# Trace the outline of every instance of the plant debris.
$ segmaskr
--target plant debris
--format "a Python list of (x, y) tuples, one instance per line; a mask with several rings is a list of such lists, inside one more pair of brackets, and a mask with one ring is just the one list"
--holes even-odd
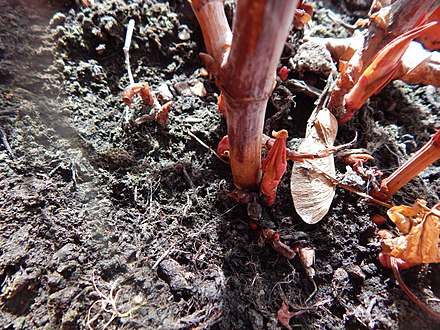
[(436, 263), (440, 262), (440, 251), (439, 247), (440, 239), (440, 203), (435, 205), (431, 210), (426, 206), (427, 202), (419, 199), (415, 202), (413, 207), (403, 205), (394, 207), (388, 210), (388, 215), (402, 234), (402, 235), (395, 238), (388, 238), (383, 240), (382, 248), (384, 252), (390, 254), (392, 257), (399, 258), (405, 261), (416, 264), (425, 263)]

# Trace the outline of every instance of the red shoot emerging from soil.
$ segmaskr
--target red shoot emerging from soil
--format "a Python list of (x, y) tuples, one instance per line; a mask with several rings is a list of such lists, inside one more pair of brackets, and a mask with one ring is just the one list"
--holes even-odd
[(167, 124), (168, 118), (169, 110), (172, 106), (172, 101), (170, 101), (161, 106), (161, 110), (156, 113), (155, 118), (156, 122), (162, 126), (164, 126)]
[(296, 253), (288, 246), (280, 241), (280, 235), (272, 229), (266, 228), (267, 229), (262, 229), (260, 235), (260, 245), (264, 245), (266, 243), (272, 244), (273, 249), (282, 255), (289, 260), (295, 257)]
[(349, 165), (358, 173), (363, 170), (363, 163), (367, 162), (369, 160), (375, 160), (373, 159), (375, 158), (368, 154), (352, 154), (345, 156), (343, 159), (344, 164)]
[(225, 135), (219, 143), (217, 147), (217, 155), (221, 157), (229, 157), (229, 142), (228, 135)]
[(260, 188), (262, 194), (266, 197), (266, 201), (269, 206), (275, 202), (276, 195), (276, 191), (279, 183), (283, 175), (286, 171), (287, 162), (286, 155), (286, 142), (288, 135), (287, 130), (283, 130), (276, 132), (271, 133), (276, 139), (273, 146), (270, 150), (268, 155), (264, 161), (262, 165), (263, 177)]
[(125, 104), (129, 106), (131, 106), (134, 95), (138, 94), (146, 105), (153, 105), (154, 101), (153, 97), (150, 92), (148, 83), (144, 82), (145, 83), (139, 83), (131, 84), (127, 87), (124, 89), (122, 97)]
[(408, 48), (412, 40), (425, 31), (440, 23), (438, 22), (432, 22), (427, 24), (417, 27), (409, 31), (392, 41), (381, 50), (376, 56), (371, 64), (364, 72), (348, 94), (345, 97), (345, 104), (346, 112), (344, 116), (338, 120), (340, 125), (344, 124), (352, 118), (354, 113), (366, 102), (369, 97), (377, 93), (385, 87), (389, 82), (393, 80), (395, 75), (401, 66), (400, 61), (403, 55)]
[(301, 28), (311, 19), (313, 12), (313, 7), (310, 5), (303, 4), (302, 0), (298, 5), (297, 9), (295, 11), (294, 19), (293, 24), (296, 29)]
[(288, 330), (292, 330), (292, 328), (289, 323), (290, 323), (290, 319), (298, 314), (298, 313), (293, 312), (289, 311), (289, 306), (283, 299), (281, 307), (278, 311), (277, 314), (277, 318), (278, 320), (281, 324), (284, 327)]
[(278, 73), (279, 78), (283, 81), (286, 81), (287, 80), (289, 71), (287, 67), (285, 66), (281, 67), (281, 68)]

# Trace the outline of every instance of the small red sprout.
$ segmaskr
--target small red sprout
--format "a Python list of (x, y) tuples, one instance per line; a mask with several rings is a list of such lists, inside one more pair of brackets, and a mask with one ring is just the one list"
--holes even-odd
[(376, 56), (373, 61), (363, 73), (357, 82), (346, 96), (344, 100), (346, 112), (344, 116), (338, 120), (340, 125), (344, 124), (352, 118), (354, 113), (366, 102), (368, 98), (382, 90), (389, 82), (393, 80), (398, 71), (401, 66), (401, 59), (405, 52), (408, 48), (412, 40), (435, 25), (439, 24), (439, 22), (431, 22), (413, 29), (403, 34), (392, 41), (383, 48)]
[(276, 195), (276, 191), (279, 183), (283, 175), (286, 171), (287, 164), (286, 155), (286, 141), (289, 133), (285, 130), (281, 130), (277, 132), (274, 131), (272, 134), (276, 139), (274, 143), (262, 165), (263, 176), (260, 187), (261, 193), (266, 197), (266, 201), (269, 206), (273, 205), (275, 201)]
[(379, 214), (375, 214), (371, 216), (371, 219), (374, 224), (380, 227), (386, 224), (386, 218), (383, 216)]
[(137, 83), (131, 84), (124, 89), (123, 92), (122, 97), (123, 101), (126, 105), (131, 106), (134, 95), (140, 95), (143, 101), (146, 105), (153, 105), (154, 101), (153, 97), (149, 89), (149, 87), (148, 83), (144, 82), (145, 83)]
[(311, 18), (313, 13), (313, 8), (311, 5), (307, 5), (300, 1), (296, 10), (295, 11), (294, 19), (293, 23), (294, 27), (298, 29), (303, 27)]
[(217, 148), (217, 154), (218, 156), (228, 158), (229, 156), (229, 140), (228, 135), (225, 135), (221, 140), (218, 145)]
[(283, 66), (283, 68), (282, 66), (278, 72), (278, 74), (279, 78), (283, 81), (286, 81), (288, 77), (289, 71), (287, 67), (285, 66)]
[(165, 103), (161, 108), (155, 115), (155, 120), (159, 125), (164, 126), (165, 126), (168, 120), (169, 109), (171, 108), (173, 104), (172, 101), (168, 101), (170, 102)]
[(292, 330), (292, 328), (289, 323), (290, 323), (290, 319), (299, 314), (296, 312), (291, 312), (287, 303), (283, 299), (281, 307), (278, 311), (277, 314), (277, 319), (281, 324), (282, 326), (288, 330)]
[(259, 245), (262, 246), (266, 243), (272, 244), (273, 249), (282, 255), (289, 260), (295, 257), (296, 253), (288, 246), (280, 241), (280, 236), (278, 233), (271, 229), (267, 228), (261, 230), (260, 234)]
[(357, 172), (362, 171), (363, 169), (363, 163), (367, 162), (369, 160), (375, 160), (373, 159), (375, 158), (368, 154), (352, 154), (345, 156), (343, 159), (344, 164), (349, 165)]

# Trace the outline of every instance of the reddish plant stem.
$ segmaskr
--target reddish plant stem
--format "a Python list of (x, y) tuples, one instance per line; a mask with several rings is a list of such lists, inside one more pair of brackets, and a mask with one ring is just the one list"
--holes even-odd
[(280, 1), (250, 0), (238, 1), (232, 45), (227, 62), (221, 67), (220, 76), (220, 87), (225, 101), (230, 149), (230, 158), (234, 182), (238, 189), (253, 189), (258, 185), (261, 175), (261, 139), (267, 102), (274, 86), (275, 80), (275, 71), (289, 31), (297, 1), (284, 0)]
[(440, 158), (440, 129), (434, 135), (427, 143), (386, 179), (382, 180), (380, 190), (372, 193), (373, 197), (385, 201), (391, 199), (392, 195), (411, 180), (423, 170)]
[(396, 258), (391, 257), (391, 264), (393, 273), (397, 281), (401, 288), (408, 297), (414, 303), (425, 312), (435, 319), (438, 322), (440, 322), (440, 314), (439, 314), (426, 305), (418, 299), (416, 295), (407, 287), (402, 278), (400, 274), (399, 267), (397, 261), (395, 260)]
[(202, 28), (207, 49), (212, 60), (204, 55), (204, 61), (208, 68), (216, 77), (216, 82), (222, 93), (222, 101), (224, 105), (224, 113), (227, 120), (230, 151), (230, 160), (235, 186), (241, 190), (253, 190), (257, 187), (261, 177), (261, 139), (267, 102), (275, 83), (275, 71), (284, 46), (298, 1), (284, 0), (273, 1), (263, 0), (238, 0), (231, 47), (229, 52), (228, 37), (222, 36), (217, 32), (214, 23), (210, 23), (211, 17), (216, 17), (217, 29), (223, 33), (228, 33), (225, 24), (224, 12), (219, 9), (220, 1), (212, 0), (193, 0), (192, 5)]
[[(189, 0), (202, 30), (205, 45), (209, 55), (215, 60), (215, 70), (218, 70), (219, 67), (227, 57), (232, 38), (232, 33), (227, 21), (227, 20), (224, 10), (223, 0)], [(212, 67), (208, 67), (208, 70), (212, 70)], [(216, 74), (216, 72), (211, 72), (212, 74)]]
[(364, 68), (368, 67), (374, 59), (376, 53), (392, 40), (396, 37), (404, 33), (414, 27), (417, 23), (421, 23), (420, 18), (427, 18), (426, 14), (434, 11), (436, 7), (440, 5), (440, 0), (397, 0), (390, 6), (384, 8), (376, 14), (373, 14), (370, 21), (368, 33), (361, 56)]
[(337, 80), (336, 87), (332, 92), (328, 107), (337, 118), (341, 117), (345, 113), (344, 104), (344, 96), (350, 91), (366, 68), (371, 64), (379, 50), (395, 38), (421, 23), (423, 19), (437, 8), (440, 3), (440, 0), (396, 0), (393, 4), (382, 9), (371, 16), (369, 22), (368, 33), (364, 41), (362, 49), (355, 52), (346, 65), (346, 69)]

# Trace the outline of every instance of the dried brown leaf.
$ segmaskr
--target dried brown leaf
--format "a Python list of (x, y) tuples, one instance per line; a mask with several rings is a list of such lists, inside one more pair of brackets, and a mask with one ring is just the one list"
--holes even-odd
[(405, 235), (389, 239), (384, 239), (383, 244), (384, 252), (388, 253), (392, 256), (413, 263), (435, 263), (440, 262), (439, 236), (440, 234), (440, 203), (430, 209), (426, 207), (426, 202), (422, 200), (416, 200), (414, 207), (402, 206), (397, 206), (392, 208), (387, 212), (390, 218)]
[(277, 313), (277, 318), (280, 323), (288, 330), (292, 330), (292, 328), (289, 323), (291, 318), (297, 314), (289, 311), (289, 307), (285, 301), (283, 300), (280, 308)]
[(265, 197), (267, 205), (272, 205), (275, 201), (277, 188), (283, 175), (286, 171), (287, 162), (286, 155), (286, 141), (289, 133), (285, 130), (279, 130), (281, 131), (271, 133), (276, 138), (275, 142), (270, 150), (261, 167), (263, 173), (263, 177), (261, 181), (260, 188), (261, 193)]
[(414, 217), (418, 218), (418, 217), (427, 212), (423, 206), (427, 206), (425, 201), (417, 201), (414, 207), (403, 205), (399, 206), (395, 206), (388, 210), (387, 214), (391, 221), (393, 221), (397, 227), (404, 235), (409, 233), (414, 222)]
[[(294, 162), (291, 179), (291, 193), (296, 211), (306, 223), (313, 224), (319, 222), (327, 213), (329, 209), (335, 193), (335, 187), (332, 181), (327, 178), (323, 173), (335, 177), (334, 157), (331, 155), (324, 158), (310, 160), (306, 162)], [(299, 148), (300, 152), (317, 152), (326, 148), (333, 146), (337, 132), (338, 125), (335, 117), (326, 109), (322, 109), (317, 115), (314, 125), (309, 125), (306, 132), (306, 136), (303, 142)]]

